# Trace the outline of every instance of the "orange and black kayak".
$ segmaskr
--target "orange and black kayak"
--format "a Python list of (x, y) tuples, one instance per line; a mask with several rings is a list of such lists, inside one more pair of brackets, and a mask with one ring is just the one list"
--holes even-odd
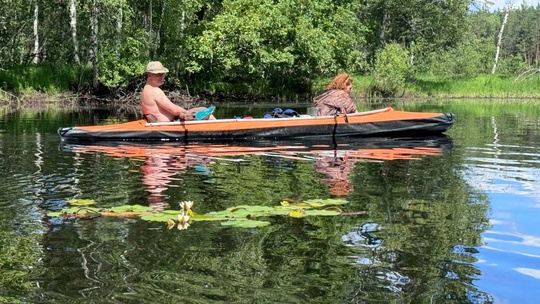
[(193, 121), (180, 121), (156, 123), (149, 123), (144, 120), (140, 120), (116, 124), (90, 126), (62, 127), (58, 129), (58, 134), (63, 141), (181, 141), (186, 142), (195, 141), (267, 139), (279, 139), (313, 137), (330, 136), (349, 136), (414, 135), (421, 135), (442, 133), (451, 128), (455, 121), (454, 115), (449, 113), (436, 113), (399, 111), (389, 107), (384, 109), (333, 116), (315, 116), (301, 115), (300, 117), (282, 118), (226, 119)]

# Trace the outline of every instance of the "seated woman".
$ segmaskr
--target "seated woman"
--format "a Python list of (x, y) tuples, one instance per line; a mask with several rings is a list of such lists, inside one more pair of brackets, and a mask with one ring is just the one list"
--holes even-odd
[(313, 99), (315, 107), (318, 109), (318, 115), (321, 116), (335, 115), (345, 113), (353, 113), (357, 111), (356, 106), (350, 96), (353, 80), (346, 72), (341, 74), (337, 75), (327, 87), (325, 92)]

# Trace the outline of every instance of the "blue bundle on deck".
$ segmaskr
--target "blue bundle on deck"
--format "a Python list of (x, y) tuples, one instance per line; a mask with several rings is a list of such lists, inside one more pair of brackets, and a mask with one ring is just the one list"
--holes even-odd
[(267, 113), (264, 114), (263, 118), (282, 118), (297, 117), (301, 116), (295, 110), (291, 109), (282, 110), (281, 108), (274, 108), (271, 112)]

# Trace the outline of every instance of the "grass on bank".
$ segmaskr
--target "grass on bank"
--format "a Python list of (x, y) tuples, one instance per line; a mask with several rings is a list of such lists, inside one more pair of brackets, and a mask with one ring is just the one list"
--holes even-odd
[(505, 76), (497, 75), (483, 75), (466, 78), (423, 76), (418, 77), (413, 82), (407, 83), (405, 90), (408, 95), (424, 97), (449, 98), (540, 98), (540, 74), (536, 73), (530, 77)]
[[(398, 94), (397, 98), (482, 98), (505, 99), (509, 98), (524, 99), (531, 99), (540, 98), (540, 71), (527, 77), (494, 75), (482, 75), (470, 77), (429, 76), (423, 75), (417, 76), (407, 81), (402, 92)], [(351, 75), (354, 79), (354, 86), (353, 93), (358, 97), (363, 97), (368, 96), (367, 92), (372, 83), (372, 78), (369, 76)], [(314, 92), (322, 92), (331, 79), (326, 78), (319, 78), (314, 83)]]
[(0, 89), (6, 92), (10, 92), (16, 95), (32, 94), (37, 92), (42, 93), (52, 93), (50, 94), (60, 93), (86, 86), (90, 84), (92, 75), (90, 66), (70, 64), (49, 64), (47, 65), (13, 66), (5, 69), (0, 69)]

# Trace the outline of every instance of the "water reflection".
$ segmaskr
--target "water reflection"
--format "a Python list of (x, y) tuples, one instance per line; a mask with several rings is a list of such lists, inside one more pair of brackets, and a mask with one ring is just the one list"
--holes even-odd
[(198, 143), (186, 145), (181, 143), (167, 143), (159, 145), (140, 143), (110, 142), (103, 144), (88, 144), (90, 145), (61, 143), (60, 150), (81, 153), (103, 153), (110, 156), (118, 157), (137, 158), (144, 157), (144, 164), (140, 167), (143, 174), (142, 181), (148, 193), (148, 203), (159, 209), (167, 208), (165, 190), (176, 186), (170, 182), (182, 179), (181, 175), (189, 168), (193, 168), (200, 173), (207, 174), (211, 172), (211, 167), (214, 159), (229, 160), (233, 157), (241, 157), (236, 159), (241, 161), (243, 156), (258, 155), (274, 158), (313, 162), (315, 171), (322, 174), (320, 181), (326, 185), (330, 194), (337, 196), (345, 196), (351, 194), (353, 190), (349, 175), (357, 162), (403, 159), (414, 159), (420, 156), (439, 155), (453, 146), (450, 138), (443, 135), (420, 138), (343, 138), (329, 142), (311, 141), (286, 141), (282, 142), (270, 141), (253, 141), (237, 143)]
[(146, 186), (146, 190), (149, 194), (147, 198), (148, 204), (156, 210), (163, 210), (168, 207), (166, 190), (171, 187), (176, 187), (176, 185), (171, 183), (175, 180), (181, 180), (181, 176), (190, 167), (194, 168), (199, 172), (209, 174), (210, 170), (208, 168), (212, 162), (210, 159), (204, 156), (196, 157), (191, 157), (183, 151), (175, 152), (171, 154), (154, 153), (150, 148), (149, 151), (145, 151), (146, 156), (144, 164), (140, 167), (143, 174), (142, 183)]

